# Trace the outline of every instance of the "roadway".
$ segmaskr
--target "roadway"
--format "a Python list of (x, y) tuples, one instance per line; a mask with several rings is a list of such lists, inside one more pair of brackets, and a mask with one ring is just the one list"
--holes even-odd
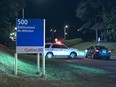
[(116, 73), (116, 57), (113, 57), (109, 60), (107, 60), (103, 59), (105, 60), (98, 59), (84, 58), (68, 59), (69, 58), (60, 58), (60, 60), (67, 62), (73, 63), (79, 65), (88, 66), (89, 67), (93, 67), (105, 70), (115, 73)]

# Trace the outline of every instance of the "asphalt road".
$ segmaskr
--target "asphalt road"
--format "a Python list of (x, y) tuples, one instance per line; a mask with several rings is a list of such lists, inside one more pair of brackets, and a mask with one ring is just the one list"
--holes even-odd
[(84, 58), (73, 59), (63, 58), (65, 59), (59, 58), (63, 61), (64, 61), (76, 64), (86, 66), (93, 67), (101, 69), (110, 71), (111, 72), (116, 73), (116, 57), (113, 57), (109, 60), (102, 60), (98, 59)]

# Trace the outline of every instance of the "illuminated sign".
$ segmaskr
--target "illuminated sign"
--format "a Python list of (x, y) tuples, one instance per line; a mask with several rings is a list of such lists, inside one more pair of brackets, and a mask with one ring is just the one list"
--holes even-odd
[(17, 41), (16, 44), (17, 45), (16, 50), (17, 53), (42, 53), (43, 51), (45, 39), (45, 20), (43, 19), (16, 19), (17, 34), (16, 41)]

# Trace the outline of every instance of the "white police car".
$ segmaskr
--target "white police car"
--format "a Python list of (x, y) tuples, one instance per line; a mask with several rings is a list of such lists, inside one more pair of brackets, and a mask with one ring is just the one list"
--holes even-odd
[(65, 56), (69, 58), (76, 58), (78, 54), (78, 50), (73, 48), (69, 48), (65, 45), (60, 43), (61, 44), (55, 43), (46, 43), (45, 48), (45, 57), (48, 58), (53, 58), (55, 56)]

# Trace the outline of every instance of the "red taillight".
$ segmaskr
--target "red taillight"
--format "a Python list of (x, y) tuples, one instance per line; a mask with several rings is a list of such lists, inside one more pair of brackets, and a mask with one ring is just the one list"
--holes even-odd
[(56, 38), (55, 39), (55, 43), (60, 44), (62, 44), (62, 42)]
[(58, 44), (63, 44), (59, 41), (55, 42)]
[(95, 52), (99, 52), (99, 50), (95, 50)]

